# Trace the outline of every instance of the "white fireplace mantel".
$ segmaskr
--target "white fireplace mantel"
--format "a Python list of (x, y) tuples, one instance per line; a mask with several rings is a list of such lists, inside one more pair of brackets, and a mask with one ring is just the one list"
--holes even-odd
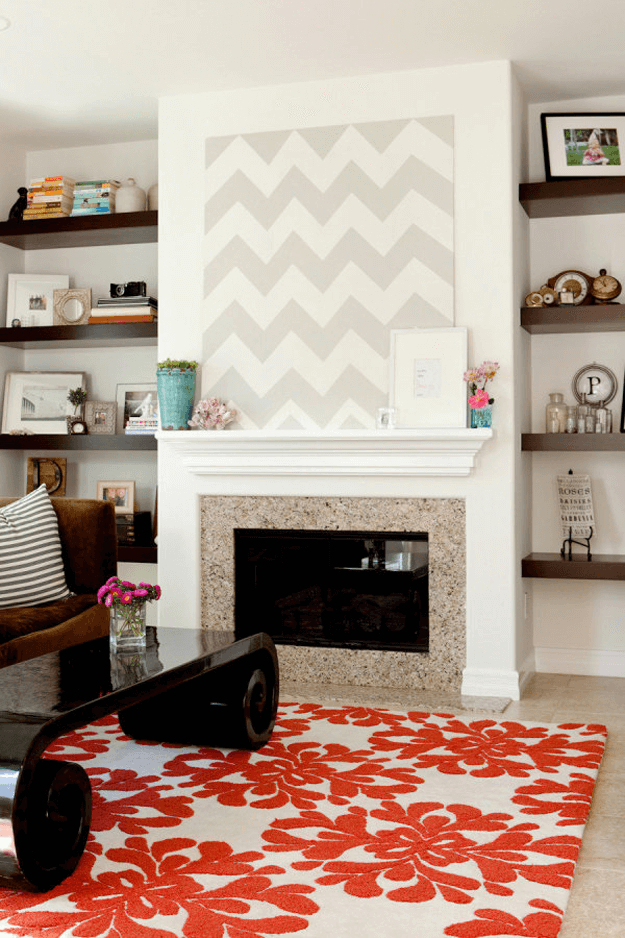
[(468, 476), (474, 467), (477, 454), (485, 442), (493, 436), (491, 429), (440, 428), (430, 429), (319, 431), (161, 431), (156, 434), (160, 446), (175, 447), (178, 459), (193, 475), (296, 476), (309, 474), (345, 477), (354, 476), (366, 477)]

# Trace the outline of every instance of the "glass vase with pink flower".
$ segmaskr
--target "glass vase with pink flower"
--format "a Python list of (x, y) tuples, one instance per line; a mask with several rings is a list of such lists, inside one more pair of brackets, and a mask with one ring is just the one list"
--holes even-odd
[(141, 651), (145, 649), (147, 633), (146, 616), (147, 603), (158, 600), (161, 594), (161, 587), (143, 582), (136, 584), (113, 575), (98, 591), (98, 603), (105, 605), (110, 611), (110, 626), (109, 630), (110, 646), (112, 651)]
[(469, 412), (469, 424), (471, 428), (490, 428), (492, 424), (492, 419), (494, 399), (486, 389), (488, 382), (493, 380), (500, 368), (499, 363), (491, 361), (484, 361), (480, 366), (470, 369), (464, 373), (463, 379), (467, 384), (469, 392), (468, 402)]

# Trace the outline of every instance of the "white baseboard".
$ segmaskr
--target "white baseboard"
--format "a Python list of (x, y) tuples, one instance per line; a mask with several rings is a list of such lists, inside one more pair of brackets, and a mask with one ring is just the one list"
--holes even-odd
[(536, 662), (535, 651), (533, 648), (522, 664), (519, 671), (519, 686), (521, 697), (527, 684), (536, 670)]
[(461, 693), (468, 696), (503, 697), (508, 697), (514, 700), (520, 700), (520, 687), (519, 672), (499, 670), (467, 668), (463, 672), (463, 677)]
[(535, 647), (535, 672), (614, 677), (625, 677), (625, 651), (614, 651), (591, 649), (570, 649), (555, 647)]

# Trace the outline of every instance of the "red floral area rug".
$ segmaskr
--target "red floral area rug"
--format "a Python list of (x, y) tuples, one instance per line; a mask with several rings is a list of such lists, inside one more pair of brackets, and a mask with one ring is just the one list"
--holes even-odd
[(499, 936), (554, 938), (559, 932), (606, 736), (605, 726), (574, 724), (548, 725), (443, 714), (284, 703), (272, 740), (257, 753), (134, 742), (123, 735), (114, 716), (63, 737), (47, 753), (53, 757), (80, 761), (88, 771), (94, 791), (93, 821), (87, 848), (74, 874), (48, 894), (0, 890), (0, 934), (37, 938), (267, 938), (278, 935), (301, 935), (313, 938), (421, 938)]

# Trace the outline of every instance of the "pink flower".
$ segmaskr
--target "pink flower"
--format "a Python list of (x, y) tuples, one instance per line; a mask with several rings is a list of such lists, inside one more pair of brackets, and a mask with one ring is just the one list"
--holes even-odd
[(487, 392), (483, 390), (477, 390), (474, 395), (469, 398), (468, 401), (470, 408), (475, 409), (479, 409), (485, 407), (489, 402), (489, 396)]
[(126, 592), (121, 595), (120, 600), (121, 604), (128, 605), (132, 604), (133, 596), (131, 592)]
[(143, 598), (148, 596), (148, 592), (146, 589), (138, 588), (134, 590), (133, 591), (133, 596), (136, 598)]
[(97, 595), (98, 603), (102, 603), (104, 601), (104, 597), (108, 594), (109, 590), (108, 584), (107, 586), (106, 584), (99, 588)]
[(109, 609), (112, 605), (114, 599), (113, 594), (109, 593), (106, 597), (104, 601), (105, 606)]

